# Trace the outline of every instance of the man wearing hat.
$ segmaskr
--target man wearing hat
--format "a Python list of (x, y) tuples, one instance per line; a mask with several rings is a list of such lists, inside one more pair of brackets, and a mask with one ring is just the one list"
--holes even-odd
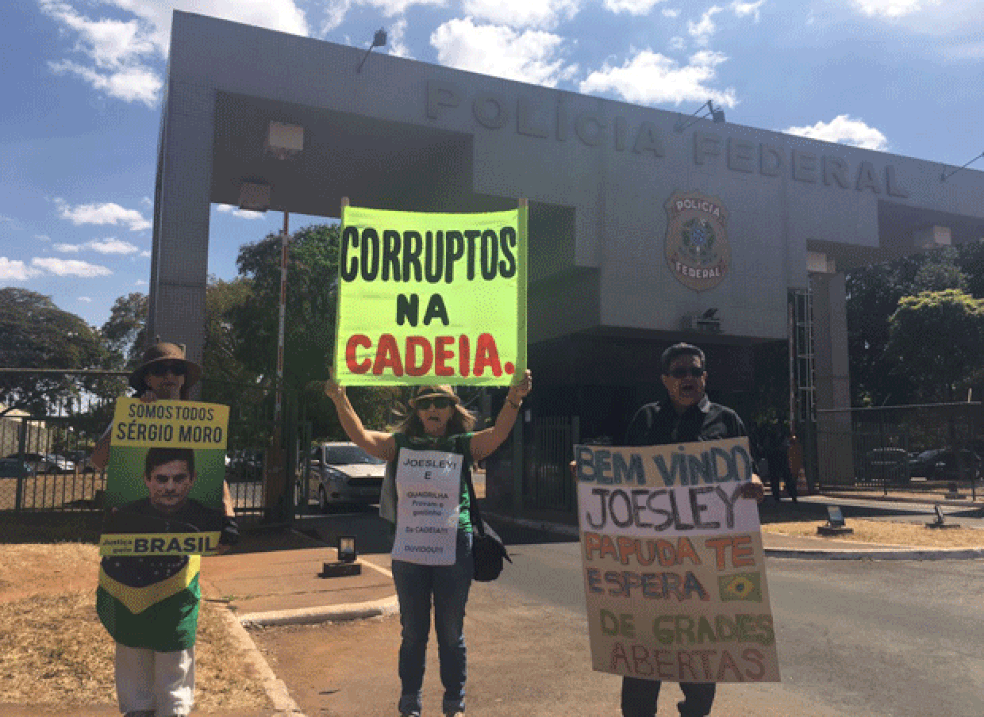
[[(201, 555), (171, 555), (147, 557), (106, 557), (101, 562), (97, 595), (97, 611), (101, 621), (116, 642), (115, 673), (119, 707), (126, 717), (185, 717), (190, 714), (194, 700), (194, 652), (200, 596), (199, 578)], [(129, 376), (129, 383), (142, 401), (148, 403), (160, 400), (187, 400), (191, 387), (201, 378), (201, 367), (186, 359), (183, 346), (158, 341), (144, 352), (142, 364)], [(220, 553), (239, 540), (229, 486), (224, 485), (224, 515), (220, 540)], [(191, 481), (194, 468), (185, 456), (151, 456), (148, 451), (148, 464), (172, 457), (166, 464), (185, 469), (187, 476), (169, 475), (162, 490), (177, 489), (177, 483)], [(112, 432), (108, 430), (97, 443), (91, 461), (100, 471), (108, 463)], [(177, 505), (177, 495), (160, 496), (157, 502), (165, 509), (154, 511), (167, 513)], [(148, 475), (159, 473), (159, 464), (147, 469)], [(153, 485), (151, 495), (147, 502), (153, 505)]]

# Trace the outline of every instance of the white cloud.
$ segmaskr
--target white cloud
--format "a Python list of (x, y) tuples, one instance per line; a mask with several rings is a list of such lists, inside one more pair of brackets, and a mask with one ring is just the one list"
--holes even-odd
[(85, 303), (90, 303), (92, 302), (92, 298), (87, 296), (80, 296), (79, 298), (78, 296), (78, 301)]
[(668, 45), (668, 49), (676, 51), (683, 51), (686, 47), (686, 40), (682, 37), (678, 36), (674, 36), (669, 40)]
[(117, 71), (101, 73), (93, 69), (68, 60), (57, 62), (49, 62), (49, 68), (56, 74), (72, 74), (84, 80), (94, 88), (110, 96), (129, 102), (141, 102), (149, 107), (156, 106), (158, 93), (162, 85), (162, 79), (151, 69), (143, 66), (125, 68)]
[(223, 213), (227, 213), (238, 218), (247, 219), (262, 219), (265, 215), (263, 212), (243, 210), (233, 205), (219, 204), (217, 207), (217, 211)]
[(151, 251), (147, 250), (148, 251), (144, 251), (140, 252), (139, 256), (144, 258), (148, 258), (152, 255)]
[(856, 7), (864, 14), (870, 17), (897, 18), (913, 14), (920, 11), (926, 7), (939, 4), (939, 0), (853, 0)]
[[(172, 14), (174, 10), (183, 10), (301, 35), (309, 34), (305, 16), (293, 0), (96, 0), (38, 0), (41, 11), (61, 27), (65, 36), (75, 40), (71, 50), (73, 58), (49, 63), (50, 69), (57, 74), (73, 75), (82, 79), (99, 92), (129, 102), (139, 102), (151, 107), (156, 104), (162, 84), (162, 62), (168, 50)], [(102, 17), (92, 17), (82, 12), (101, 12)]]
[(342, 24), (346, 15), (352, 4), (351, 0), (329, 0), (325, 6), (325, 18), (322, 23), (320, 29), (320, 36), (324, 37), (330, 32)]
[(140, 203), (142, 205), (149, 208), (153, 206), (153, 202), (150, 198), (145, 196), (141, 198)]
[(656, 5), (666, 0), (604, 0), (603, 4), (606, 9), (616, 14), (624, 12), (628, 14), (637, 16), (648, 15), (652, 9)]
[(148, 284), (149, 283), (145, 280), (139, 279), (134, 282), (135, 287), (136, 286), (147, 286)]
[(131, 243), (113, 238), (108, 238), (103, 240), (94, 240), (81, 244), (69, 244), (61, 243), (55, 244), (53, 248), (57, 251), (63, 253), (78, 253), (83, 250), (90, 250), (102, 254), (113, 254), (126, 255), (138, 252), (139, 248)]
[[(493, 24), (521, 28), (551, 29), (564, 20), (570, 20), (579, 12), (581, 0), (463, 0), (462, 7), (465, 14), (473, 18), (487, 21)], [(637, 4), (644, 2), (655, 3), (663, 0), (634, 0)], [(633, 2), (633, 0), (613, 0), (616, 2)], [(612, 0), (605, 0), (606, 8)]]
[(139, 248), (131, 243), (113, 238), (109, 238), (102, 240), (94, 240), (89, 242), (84, 246), (98, 253), (105, 254), (114, 254), (127, 255), (139, 252)]
[(37, 274), (37, 270), (32, 269), (26, 265), (23, 261), (17, 260), (11, 260), (4, 256), (0, 256), (0, 281), (25, 281), (31, 278)]
[(52, 258), (42, 258), (34, 257), (31, 263), (31, 267), (59, 276), (71, 276), (89, 278), (113, 275), (112, 271), (106, 267), (78, 260), (67, 260)]
[(650, 50), (641, 50), (619, 68), (607, 63), (599, 70), (593, 72), (578, 86), (581, 93), (597, 93), (612, 92), (629, 102), (652, 105), (666, 103), (677, 105), (683, 102), (705, 102), (709, 99), (724, 107), (734, 107), (737, 101), (734, 89), (717, 90), (710, 85), (716, 78), (716, 66), (726, 61), (727, 57), (720, 53), (705, 51), (696, 53), (689, 58), (689, 64), (682, 66), (675, 60)]
[(73, 207), (62, 199), (56, 197), (55, 202), (61, 217), (70, 221), (77, 226), (85, 224), (106, 225), (118, 225), (129, 226), (131, 231), (138, 231), (148, 229), (153, 225), (138, 211), (126, 209), (116, 203), (108, 202), (97, 204), (81, 204)]
[(958, 44), (943, 51), (947, 59), (955, 61), (979, 61), (984, 60), (984, 42), (970, 42), (968, 43)]
[(388, 53), (394, 56), (413, 59), (409, 48), (404, 41), (405, 34), (407, 27), (407, 22), (406, 18), (401, 18), (388, 27)]
[(759, 22), (760, 18), (760, 10), (767, 0), (757, 0), (757, 2), (742, 2), (739, 0), (735, 0), (731, 3), (730, 7), (737, 17), (744, 17), (753, 14), (755, 22)]
[(715, 5), (709, 8), (704, 13), (698, 22), (688, 21), (688, 31), (698, 45), (708, 45), (710, 38), (718, 29), (713, 20), (713, 16), (721, 12), (723, 8)]
[(50, 237), (47, 235), (41, 234), (37, 234), (39, 235), (34, 235), (34, 238), (40, 241), (45, 243), (50, 242), (52, 241)]
[(883, 133), (877, 129), (869, 126), (860, 119), (853, 119), (845, 114), (835, 117), (829, 124), (819, 120), (814, 126), (790, 127), (780, 131), (786, 133), (831, 142), (839, 143), (871, 150), (886, 151), (889, 145), (887, 139)]
[(552, 87), (562, 80), (571, 79), (577, 70), (577, 65), (565, 65), (563, 60), (555, 58), (561, 51), (564, 39), (557, 35), (542, 31), (529, 30), (519, 33), (510, 28), (496, 25), (475, 25), (470, 18), (450, 20), (437, 28), (430, 36), (430, 43), (438, 51), (438, 60), (443, 65), (519, 81)]
[(671, 18), (677, 18), (680, 14), (680, 10), (676, 8), (666, 8), (661, 11), (661, 13), (664, 17)]

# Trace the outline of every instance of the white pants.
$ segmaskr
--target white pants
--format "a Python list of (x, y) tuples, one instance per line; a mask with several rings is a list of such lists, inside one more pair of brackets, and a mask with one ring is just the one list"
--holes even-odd
[(157, 717), (168, 717), (172, 715), (189, 715), (194, 701), (194, 647), (185, 650), (172, 652), (158, 652), (144, 648), (132, 648), (116, 642), (115, 671), (116, 683), (120, 712), (125, 713), (139, 711), (156, 711)]

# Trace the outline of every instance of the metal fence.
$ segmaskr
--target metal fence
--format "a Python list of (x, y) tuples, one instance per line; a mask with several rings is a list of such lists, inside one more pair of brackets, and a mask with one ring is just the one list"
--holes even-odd
[(573, 455), (573, 447), (579, 440), (579, 417), (536, 417), (533, 422), (533, 439), (527, 446), (523, 478), (523, 505), (536, 509), (573, 512), (576, 506), (575, 483), (571, 475), (569, 465)]
[(966, 402), (817, 411), (816, 433), (817, 443), (817, 476), (820, 487), (850, 486), (902, 490), (916, 490), (929, 488), (940, 483), (954, 483), (976, 492), (984, 456), (984, 425), (981, 402)]
[[(101, 510), (106, 483), (105, 471), (96, 471), (88, 461), (96, 441), (111, 421), (116, 399), (127, 394), (125, 372), (68, 371), (35, 372), (59, 390), (50, 392), (55, 398), (24, 405), (31, 410), (9, 409), (0, 419), (0, 512), (45, 511), (60, 512)], [(269, 388), (204, 379), (197, 400), (230, 405), (230, 413), (225, 475), (232, 493), (237, 515), (245, 528), (258, 523), (290, 522), (294, 512), (293, 478), (297, 461), (297, 399), (289, 392), (284, 392), (282, 417), (278, 423), (274, 417), (275, 391)], [(4, 379), (15, 373), (26, 385), (29, 372), (0, 369)]]

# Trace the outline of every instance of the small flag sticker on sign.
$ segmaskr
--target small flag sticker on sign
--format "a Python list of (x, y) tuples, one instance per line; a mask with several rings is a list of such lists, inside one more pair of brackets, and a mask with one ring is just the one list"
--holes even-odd
[(760, 573), (742, 573), (717, 577), (720, 596), (721, 601), (743, 601), (762, 602), (761, 577)]

